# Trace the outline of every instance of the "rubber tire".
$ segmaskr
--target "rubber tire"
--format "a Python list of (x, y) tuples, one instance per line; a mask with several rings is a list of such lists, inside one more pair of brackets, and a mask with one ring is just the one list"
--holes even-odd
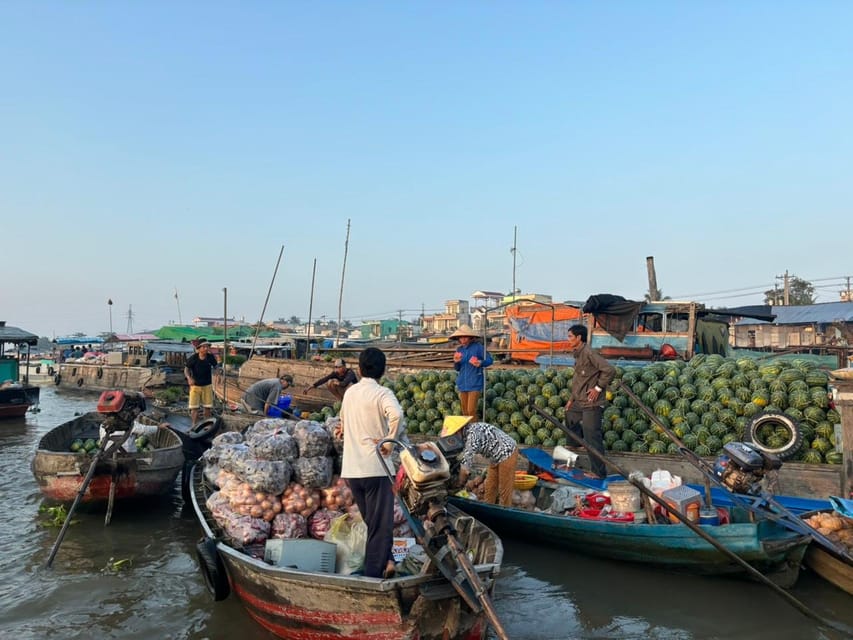
[[(748, 423), (744, 435), (744, 441), (750, 444), (761, 451), (777, 456), (781, 461), (790, 460), (799, 452), (804, 442), (804, 436), (796, 421), (788, 415), (777, 412), (764, 412), (757, 415)], [(777, 449), (770, 448), (756, 439), (757, 429), (769, 423), (786, 426), (791, 435), (786, 444)]]
[(219, 418), (211, 417), (203, 420), (189, 430), (187, 434), (191, 440), (206, 440), (214, 437), (220, 428), (221, 422)]
[(100, 366), (97, 370), (96, 375), (98, 379), (102, 378), (103, 376), (103, 370)]
[(82, 387), (84, 383), (85, 382), (83, 377), (81, 377), (77, 379), (76, 383), (78, 387)]
[(207, 589), (215, 601), (221, 601), (227, 598), (230, 593), (230, 586), (224, 564), (216, 548), (216, 541), (210, 538), (204, 537), (196, 544), (196, 554), (200, 569)]
[(57, 387), (61, 384), (62, 378), (61, 374), (57, 373), (54, 377), (54, 382)]

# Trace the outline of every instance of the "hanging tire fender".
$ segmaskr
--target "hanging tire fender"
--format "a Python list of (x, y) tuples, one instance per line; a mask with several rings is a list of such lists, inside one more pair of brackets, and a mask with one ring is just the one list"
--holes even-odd
[(84, 379), (82, 376), (77, 379), (76, 383), (78, 387), (82, 387), (84, 384)]
[(102, 367), (98, 367), (96, 374), (97, 378), (100, 379), (103, 377), (103, 369)]
[(54, 376), (54, 382), (57, 387), (61, 384), (62, 378), (61, 374), (57, 373)]
[(196, 554), (206, 587), (215, 601), (221, 601), (227, 598), (230, 593), (230, 587), (225, 567), (216, 547), (216, 541), (208, 537), (200, 539), (196, 546)]
[[(801, 449), (804, 441), (804, 435), (797, 422), (786, 414), (771, 411), (758, 414), (747, 425), (744, 435), (744, 441), (751, 444), (763, 452), (775, 455), (782, 461), (789, 460), (795, 456)], [(782, 427), (789, 431), (784, 445), (775, 448), (770, 447), (758, 439), (758, 429), (767, 426)]]
[(215, 417), (211, 417), (203, 420), (189, 430), (187, 435), (192, 440), (206, 440), (216, 435), (220, 428), (221, 422), (219, 418)]

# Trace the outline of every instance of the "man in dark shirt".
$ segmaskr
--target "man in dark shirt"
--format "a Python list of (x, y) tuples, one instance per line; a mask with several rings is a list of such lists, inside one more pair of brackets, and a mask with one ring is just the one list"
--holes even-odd
[(518, 449), (515, 441), (498, 427), (484, 422), (471, 423), (473, 416), (446, 416), (440, 437), (449, 436), (461, 430), (465, 445), (460, 456), (459, 482), (463, 485), (467, 479), (474, 459), (474, 455), (478, 454), (487, 460), (489, 464), (485, 481), (484, 502), (506, 506), (511, 506), (518, 455)]
[(346, 390), (349, 386), (359, 381), (354, 371), (348, 367), (343, 359), (337, 359), (334, 363), (334, 368), (331, 373), (316, 381), (310, 386), (305, 388), (304, 392), (307, 393), (314, 388), (318, 388), (325, 384), (331, 393), (333, 393), (338, 399), (342, 401)]
[(213, 388), (212, 383), (213, 371), (219, 366), (215, 357), (209, 353), (210, 343), (204, 338), (199, 338), (196, 344), (196, 352), (187, 358), (184, 373), (190, 388), (188, 406), (190, 410), (193, 427), (198, 423), (199, 406), (203, 407), (205, 419), (211, 417), (213, 405)]
[[(574, 372), (572, 380), (571, 396), (565, 407), (565, 424), (575, 434), (583, 437), (588, 446), (604, 455), (604, 447), (602, 429), (603, 406), (606, 398), (605, 390), (615, 376), (615, 368), (587, 344), (588, 329), (582, 325), (572, 325), (568, 331), (568, 345), (575, 359)], [(590, 456), (591, 471), (600, 478), (606, 477), (606, 465), (596, 457)]]

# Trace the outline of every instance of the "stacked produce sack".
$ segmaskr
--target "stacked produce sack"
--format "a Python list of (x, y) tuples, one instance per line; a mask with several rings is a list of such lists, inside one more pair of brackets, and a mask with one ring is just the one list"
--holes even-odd
[(346, 482), (332, 475), (334, 448), (330, 426), (306, 420), (263, 419), (254, 424), (243, 434), (231, 432), (218, 435), (204, 456), (206, 478), (220, 489), (209, 496), (207, 505), (216, 521), (235, 545), (242, 546), (261, 544), (271, 537), (284, 538), (325, 537), (334, 519), (347, 513), (357, 515), (358, 511)]
[[(725, 358), (721, 356), (699, 354), (689, 361), (654, 362), (642, 367), (616, 367), (617, 375), (608, 391), (603, 423), (605, 448), (619, 452), (676, 454), (677, 448), (618, 387), (621, 380), (692, 450), (702, 456), (715, 456), (726, 442), (744, 439), (751, 421), (766, 411), (785, 415), (797, 424), (803, 440), (791, 459), (808, 463), (840, 463), (842, 455), (834, 450), (834, 425), (840, 423), (839, 413), (829, 404), (828, 374), (804, 358), (784, 359)], [(481, 402), (481, 415), (524, 445), (550, 447), (568, 444), (564, 433), (530, 408), (530, 402), (562, 423), (574, 371), (570, 368), (518, 371), (488, 369), (486, 391)], [(418, 374), (406, 374), (384, 384), (393, 389), (404, 410), (408, 432), (437, 436), (442, 426), (444, 416), (461, 413), (455, 386), (455, 372), (428, 371)], [(770, 424), (757, 429), (756, 438), (771, 448), (781, 447), (790, 436), (786, 427)]]

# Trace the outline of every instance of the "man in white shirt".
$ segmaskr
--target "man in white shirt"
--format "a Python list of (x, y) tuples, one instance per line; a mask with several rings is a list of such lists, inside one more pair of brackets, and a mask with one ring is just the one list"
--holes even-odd
[[(391, 554), (393, 534), (393, 495), (391, 482), (376, 451), (376, 445), (385, 438), (396, 439), (402, 426), (403, 411), (392, 391), (378, 382), (385, 373), (386, 359), (382, 350), (372, 347), (361, 352), (359, 359), (360, 381), (349, 388), (344, 396), (340, 414), (344, 445), (341, 477), (347, 480), (357, 505), (366, 524), (368, 533), (365, 557), (364, 576), (379, 578), (393, 573), (393, 558)], [(386, 443), (381, 450), (386, 459), (391, 454), (392, 446)]]

